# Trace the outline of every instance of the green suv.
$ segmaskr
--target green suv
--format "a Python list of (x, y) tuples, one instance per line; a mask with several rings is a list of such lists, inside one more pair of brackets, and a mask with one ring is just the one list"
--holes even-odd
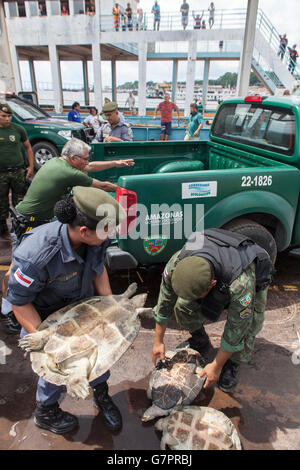
[(38, 169), (48, 160), (59, 155), (63, 147), (70, 138), (75, 137), (87, 142), (87, 132), (85, 126), (81, 124), (53, 118), (46, 112), (36, 105), (27, 100), (21, 98), (13, 94), (5, 93), (7, 94), (0, 94), (0, 101), (5, 102), (13, 109), (13, 116), (12, 121), (22, 126), (26, 131), (33, 150), (35, 169)]

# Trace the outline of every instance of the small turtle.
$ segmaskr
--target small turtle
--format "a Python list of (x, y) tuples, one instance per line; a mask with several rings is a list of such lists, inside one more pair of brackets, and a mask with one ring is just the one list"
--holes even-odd
[(237, 432), (231, 420), (222, 412), (209, 407), (197, 406), (186, 406), (180, 409), (173, 409), (168, 417), (157, 421), (155, 428), (163, 433), (161, 444), (161, 449), (165, 451), (166, 445), (172, 450), (242, 450), (241, 443)]
[(87, 398), (89, 391), (89, 383), (106, 372), (123, 355), (133, 342), (138, 334), (140, 327), (138, 315), (151, 310), (142, 308), (146, 300), (146, 294), (137, 295), (130, 299), (137, 289), (137, 285), (133, 282), (123, 295), (96, 296), (65, 307), (50, 315), (39, 327), (37, 332), (24, 336), (19, 343), (21, 347), (27, 351), (33, 351), (30, 356), (33, 370), (47, 381), (57, 385), (66, 385), (68, 394), (81, 398)]
[(180, 348), (173, 351), (168, 351), (164, 354), (166, 358), (165, 362), (159, 361), (156, 367), (153, 371), (150, 377), (147, 393), (148, 398), (152, 400), (152, 406), (147, 409), (141, 418), (143, 422), (149, 421), (157, 417), (168, 415), (176, 405), (186, 405), (191, 403), (198, 395), (205, 381), (206, 377), (200, 378), (200, 374), (202, 370), (203, 359), (198, 352), (190, 348)]

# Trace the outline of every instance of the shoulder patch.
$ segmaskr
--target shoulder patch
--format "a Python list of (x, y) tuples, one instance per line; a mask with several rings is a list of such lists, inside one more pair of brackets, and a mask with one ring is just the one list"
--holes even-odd
[(14, 274), (14, 276), (17, 282), (23, 286), (28, 287), (34, 282), (34, 279), (26, 275), (18, 268)]
[(251, 314), (251, 309), (244, 309), (244, 310), (240, 312), (240, 318), (244, 319), (249, 317)]
[(252, 297), (250, 293), (248, 293), (248, 294), (241, 299), (240, 298), (240, 303), (241, 305), (246, 307), (247, 306), (251, 303)]

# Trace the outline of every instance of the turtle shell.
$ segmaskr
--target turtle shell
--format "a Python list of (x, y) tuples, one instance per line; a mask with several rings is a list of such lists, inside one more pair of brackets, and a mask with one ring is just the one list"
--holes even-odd
[(178, 403), (187, 404), (191, 403), (198, 395), (203, 385), (205, 379), (200, 379), (198, 375), (195, 373), (196, 369), (201, 367), (202, 359), (199, 353), (191, 349), (181, 349), (173, 352), (169, 350), (166, 354), (166, 359), (165, 363), (158, 363), (152, 374), (150, 379), (151, 395), (153, 404), (164, 410), (168, 410), (176, 406)]
[(161, 444), (161, 448), (165, 449), (166, 445), (173, 450), (241, 450), (241, 443), (237, 432), (231, 420), (222, 412), (209, 407), (186, 406), (180, 409), (176, 409), (172, 410), (169, 416), (158, 421), (155, 426), (159, 430), (163, 432)]
[(126, 299), (120, 302), (113, 296), (99, 296), (82, 301), (63, 308), (49, 316), (39, 327), (38, 332), (49, 328), (52, 332), (42, 350), (31, 352), (32, 369), (46, 380), (57, 385), (65, 385), (67, 376), (71, 375), (65, 371), (65, 363), (76, 364), (77, 358), (87, 358), (89, 362), (89, 372), (87, 377), (89, 382), (104, 374), (126, 351), (135, 339), (139, 331), (140, 321), (135, 314), (135, 306), (131, 299)]

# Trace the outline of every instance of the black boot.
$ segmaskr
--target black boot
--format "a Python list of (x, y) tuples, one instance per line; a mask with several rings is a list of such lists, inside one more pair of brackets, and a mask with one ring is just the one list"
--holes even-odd
[(106, 382), (104, 382), (93, 388), (94, 403), (96, 407), (101, 413), (104, 420), (104, 423), (109, 430), (114, 431), (119, 431), (122, 426), (122, 418), (119, 410), (113, 402), (111, 398), (108, 394), (108, 386)]
[(75, 429), (78, 425), (78, 421), (76, 417), (69, 413), (61, 410), (57, 402), (52, 405), (44, 405), (38, 402), (35, 412), (34, 421), (37, 426), (41, 428), (46, 429), (54, 433), (59, 434), (64, 434), (69, 432)]
[(21, 329), (21, 326), (16, 319), (13, 313), (14, 312), (9, 312), (9, 313), (5, 315), (1, 313), (0, 314), (0, 323), (3, 329), (6, 333), (15, 334), (19, 333)]
[(237, 384), (237, 376), (239, 368), (239, 364), (234, 362), (229, 359), (228, 359), (224, 365), (221, 372), (218, 383), (219, 388), (223, 391), (226, 392), (230, 392)]
[(206, 332), (203, 325), (202, 327), (201, 327), (201, 328), (191, 333), (191, 337), (188, 339), (189, 347), (199, 352), (200, 353), (207, 349), (210, 343), (209, 337)]

